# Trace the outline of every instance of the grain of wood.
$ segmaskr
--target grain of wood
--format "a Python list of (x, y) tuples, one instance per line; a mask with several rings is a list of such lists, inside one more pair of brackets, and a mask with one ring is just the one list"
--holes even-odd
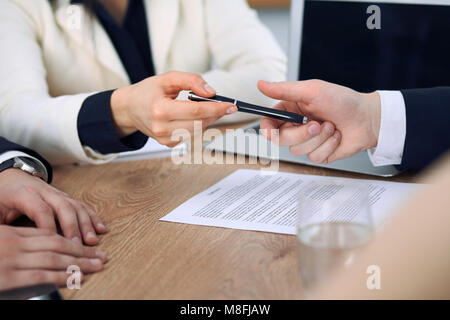
[(289, 7), (289, 6), (291, 2), (290, 0), (248, 0), (249, 5), (254, 8), (278, 8)]
[[(80, 290), (62, 289), (64, 299), (298, 299), (303, 297), (301, 282), (298, 272), (295, 236), (163, 222), (159, 219), (193, 196), (214, 184), (240, 168), (258, 169), (259, 165), (174, 165), (170, 159), (152, 159), (126, 163), (115, 163), (98, 166), (63, 166), (55, 169), (54, 185), (74, 197), (91, 205), (105, 222), (109, 232), (101, 238), (99, 248), (108, 254), (109, 261), (102, 272), (88, 276)], [(358, 178), (373, 178), (367, 176), (285, 163), (280, 163), (280, 171), (326, 176)], [(389, 180), (408, 182), (415, 180), (411, 174), (406, 173)]]

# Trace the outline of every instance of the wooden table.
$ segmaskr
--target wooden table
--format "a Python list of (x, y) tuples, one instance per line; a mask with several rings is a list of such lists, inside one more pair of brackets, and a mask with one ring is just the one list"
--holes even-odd
[(248, 0), (249, 5), (254, 8), (282, 8), (289, 7), (292, 1), (288, 0)]
[[(259, 165), (174, 165), (170, 159), (152, 159), (141, 161), (109, 164), (98, 166), (63, 166), (55, 169), (54, 185), (76, 198), (93, 206), (105, 223), (109, 232), (101, 238), (99, 248), (105, 251), (110, 259), (104, 271), (88, 276), (80, 290), (63, 289), (62, 293), (65, 299), (297, 299), (302, 298), (302, 288), (297, 265), (296, 236), (162, 222), (158, 220), (192, 197), (240, 168), (259, 169)], [(280, 171), (306, 174), (356, 178), (375, 178), (367, 176), (280, 162)], [(406, 173), (389, 180), (401, 182), (411, 182), (416, 179), (410, 174)]]

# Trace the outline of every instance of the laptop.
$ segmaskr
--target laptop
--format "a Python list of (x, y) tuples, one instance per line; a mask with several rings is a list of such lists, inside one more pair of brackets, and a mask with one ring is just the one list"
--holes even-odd
[[(288, 76), (288, 81), (294, 81), (310, 79), (320, 79), (349, 87), (362, 92), (371, 92), (377, 90), (394, 90), (443, 86), (450, 86), (450, 42), (447, 38), (450, 33), (450, 0), (391, 0), (377, 1), (355, 0), (292, 0)], [(366, 150), (349, 158), (325, 165), (313, 164), (306, 156), (298, 157), (291, 155), (287, 146), (279, 149), (279, 160), (308, 165), (384, 177), (393, 177), (401, 172), (394, 166), (374, 167), (370, 161)], [(274, 158), (264, 153), (244, 145), (226, 143), (235, 133), (230, 133), (207, 144), (206, 148), (210, 150), (267, 158)], [(260, 122), (255, 122), (237, 133), (247, 135), (258, 132)], [(264, 137), (258, 135), (257, 139), (263, 144), (268, 143)], [(236, 140), (246, 142), (245, 138)]]

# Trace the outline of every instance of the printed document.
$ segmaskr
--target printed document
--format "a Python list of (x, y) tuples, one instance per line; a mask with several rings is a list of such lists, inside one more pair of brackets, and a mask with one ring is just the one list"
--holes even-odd
[[(297, 174), (280, 172), (273, 174), (264, 173), (258, 170), (238, 170), (216, 184), (192, 198), (161, 219), (163, 221), (238, 229), (290, 234), (296, 234), (297, 209), (298, 193), (304, 187), (313, 182), (322, 182), (339, 183), (339, 181), (354, 181), (355, 183), (366, 184), (369, 190), (369, 202), (375, 226), (379, 226), (388, 219), (393, 209), (412, 193), (423, 186), (416, 184), (328, 177)], [(349, 220), (356, 219), (358, 212), (341, 212)]]

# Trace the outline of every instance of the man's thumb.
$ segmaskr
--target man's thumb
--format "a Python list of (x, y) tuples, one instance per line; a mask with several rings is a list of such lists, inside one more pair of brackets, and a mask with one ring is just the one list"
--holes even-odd
[(261, 92), (265, 95), (271, 98), (278, 100), (290, 101), (295, 102), (310, 102), (314, 97), (314, 91), (312, 87), (308, 81), (288, 82), (275, 82), (273, 83), (262, 80), (258, 82), (258, 87)]

